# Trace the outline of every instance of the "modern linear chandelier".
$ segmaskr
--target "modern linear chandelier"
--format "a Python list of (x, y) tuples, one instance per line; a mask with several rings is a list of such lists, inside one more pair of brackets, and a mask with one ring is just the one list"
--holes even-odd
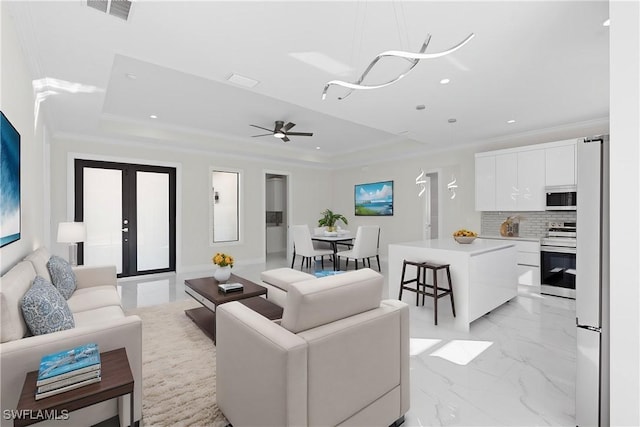
[[(409, 73), (418, 63), (421, 59), (434, 59), (445, 56), (454, 52), (462, 47), (476, 35), (473, 32), (457, 45), (445, 51), (434, 53), (425, 53), (431, 38), (429, 33), (421, 48), (418, 52), (411, 52), (396, 50), (386, 51), (378, 54), (368, 66), (358, 80), (354, 83), (347, 82), (339, 80), (333, 80), (326, 83), (322, 95), (322, 99), (325, 100), (330, 86), (335, 85), (350, 89), (347, 94), (337, 99), (342, 100), (348, 96), (355, 90), (368, 90), (382, 88), (390, 85), (398, 81)], [(373, 85), (363, 85), (362, 83), (374, 66), (384, 57), (395, 57), (404, 59), (409, 61), (410, 65), (408, 69), (397, 77), (385, 83)]]

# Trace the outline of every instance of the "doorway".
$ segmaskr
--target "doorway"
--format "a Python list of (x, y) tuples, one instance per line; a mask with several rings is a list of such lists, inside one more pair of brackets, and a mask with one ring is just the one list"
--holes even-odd
[(288, 213), (289, 202), (288, 200), (289, 178), (287, 175), (275, 173), (265, 173), (265, 225), (266, 231), (265, 242), (265, 258), (267, 262), (278, 260), (287, 259), (288, 225), (289, 224)]
[(176, 168), (76, 159), (74, 165), (75, 191), (75, 221), (85, 222), (87, 232), (86, 241), (78, 245), (78, 263), (88, 265), (115, 265), (119, 277), (175, 271), (176, 257)]
[(422, 197), (424, 197), (423, 210), (423, 229), (422, 231), (423, 239), (426, 240), (438, 238), (439, 232), (439, 193), (438, 188), (439, 176), (439, 172), (431, 172), (424, 175), (425, 182), (425, 191)]

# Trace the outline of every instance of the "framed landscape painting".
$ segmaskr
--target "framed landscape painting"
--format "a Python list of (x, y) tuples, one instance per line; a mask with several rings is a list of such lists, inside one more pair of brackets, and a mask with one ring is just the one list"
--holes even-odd
[(20, 239), (21, 229), (21, 210), (20, 175), (20, 135), (2, 112), (0, 112), (0, 137), (1, 141), (0, 148), (0, 247), (7, 245)]
[(355, 205), (355, 216), (392, 216), (394, 207), (393, 196), (393, 181), (382, 181), (382, 182), (359, 184), (355, 185), (354, 191)]

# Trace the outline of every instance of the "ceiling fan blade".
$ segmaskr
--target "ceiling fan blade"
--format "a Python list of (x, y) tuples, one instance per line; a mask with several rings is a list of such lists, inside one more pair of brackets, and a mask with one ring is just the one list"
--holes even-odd
[(291, 128), (295, 126), (295, 123), (290, 122), (288, 123), (284, 126), (284, 131), (286, 132), (291, 129)]
[(286, 136), (285, 135), (282, 139), (282, 141), (287, 142), (291, 140)]
[(273, 132), (276, 133), (280, 131), (284, 125), (284, 122), (282, 121), (276, 121), (275, 123), (275, 127)]
[(251, 124), (250, 125), (250, 126), (258, 128), (264, 130), (271, 132), (274, 132), (270, 129), (259, 126)]
[(270, 136), (274, 135), (271, 133), (267, 133), (269, 134), (254, 135), (251, 137), (259, 137), (266, 136)]
[(287, 135), (294, 136), (313, 136), (313, 133), (301, 132), (287, 132)]

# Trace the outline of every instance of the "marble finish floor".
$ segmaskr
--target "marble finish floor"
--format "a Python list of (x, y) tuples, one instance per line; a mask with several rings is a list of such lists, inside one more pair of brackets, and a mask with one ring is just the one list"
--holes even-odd
[[(466, 333), (453, 331), (447, 325), (451, 312), (447, 299), (440, 300), (439, 325), (434, 327), (432, 307), (428, 301), (424, 307), (416, 307), (414, 295), (410, 293), (403, 298), (410, 306), (411, 342), (411, 407), (406, 416), (405, 426), (575, 426), (575, 366), (576, 360), (575, 301), (556, 297), (541, 295), (534, 289), (522, 287), (516, 298), (472, 323), (470, 331)], [(209, 271), (179, 275), (172, 274), (119, 280), (119, 288), (125, 309), (159, 304), (191, 298), (184, 291), (184, 279), (211, 275)], [(234, 273), (258, 282), (261, 270), (286, 266), (284, 256), (276, 256), (267, 260), (266, 264), (234, 267)], [(382, 267), (383, 275), (388, 270), (384, 261)]]

